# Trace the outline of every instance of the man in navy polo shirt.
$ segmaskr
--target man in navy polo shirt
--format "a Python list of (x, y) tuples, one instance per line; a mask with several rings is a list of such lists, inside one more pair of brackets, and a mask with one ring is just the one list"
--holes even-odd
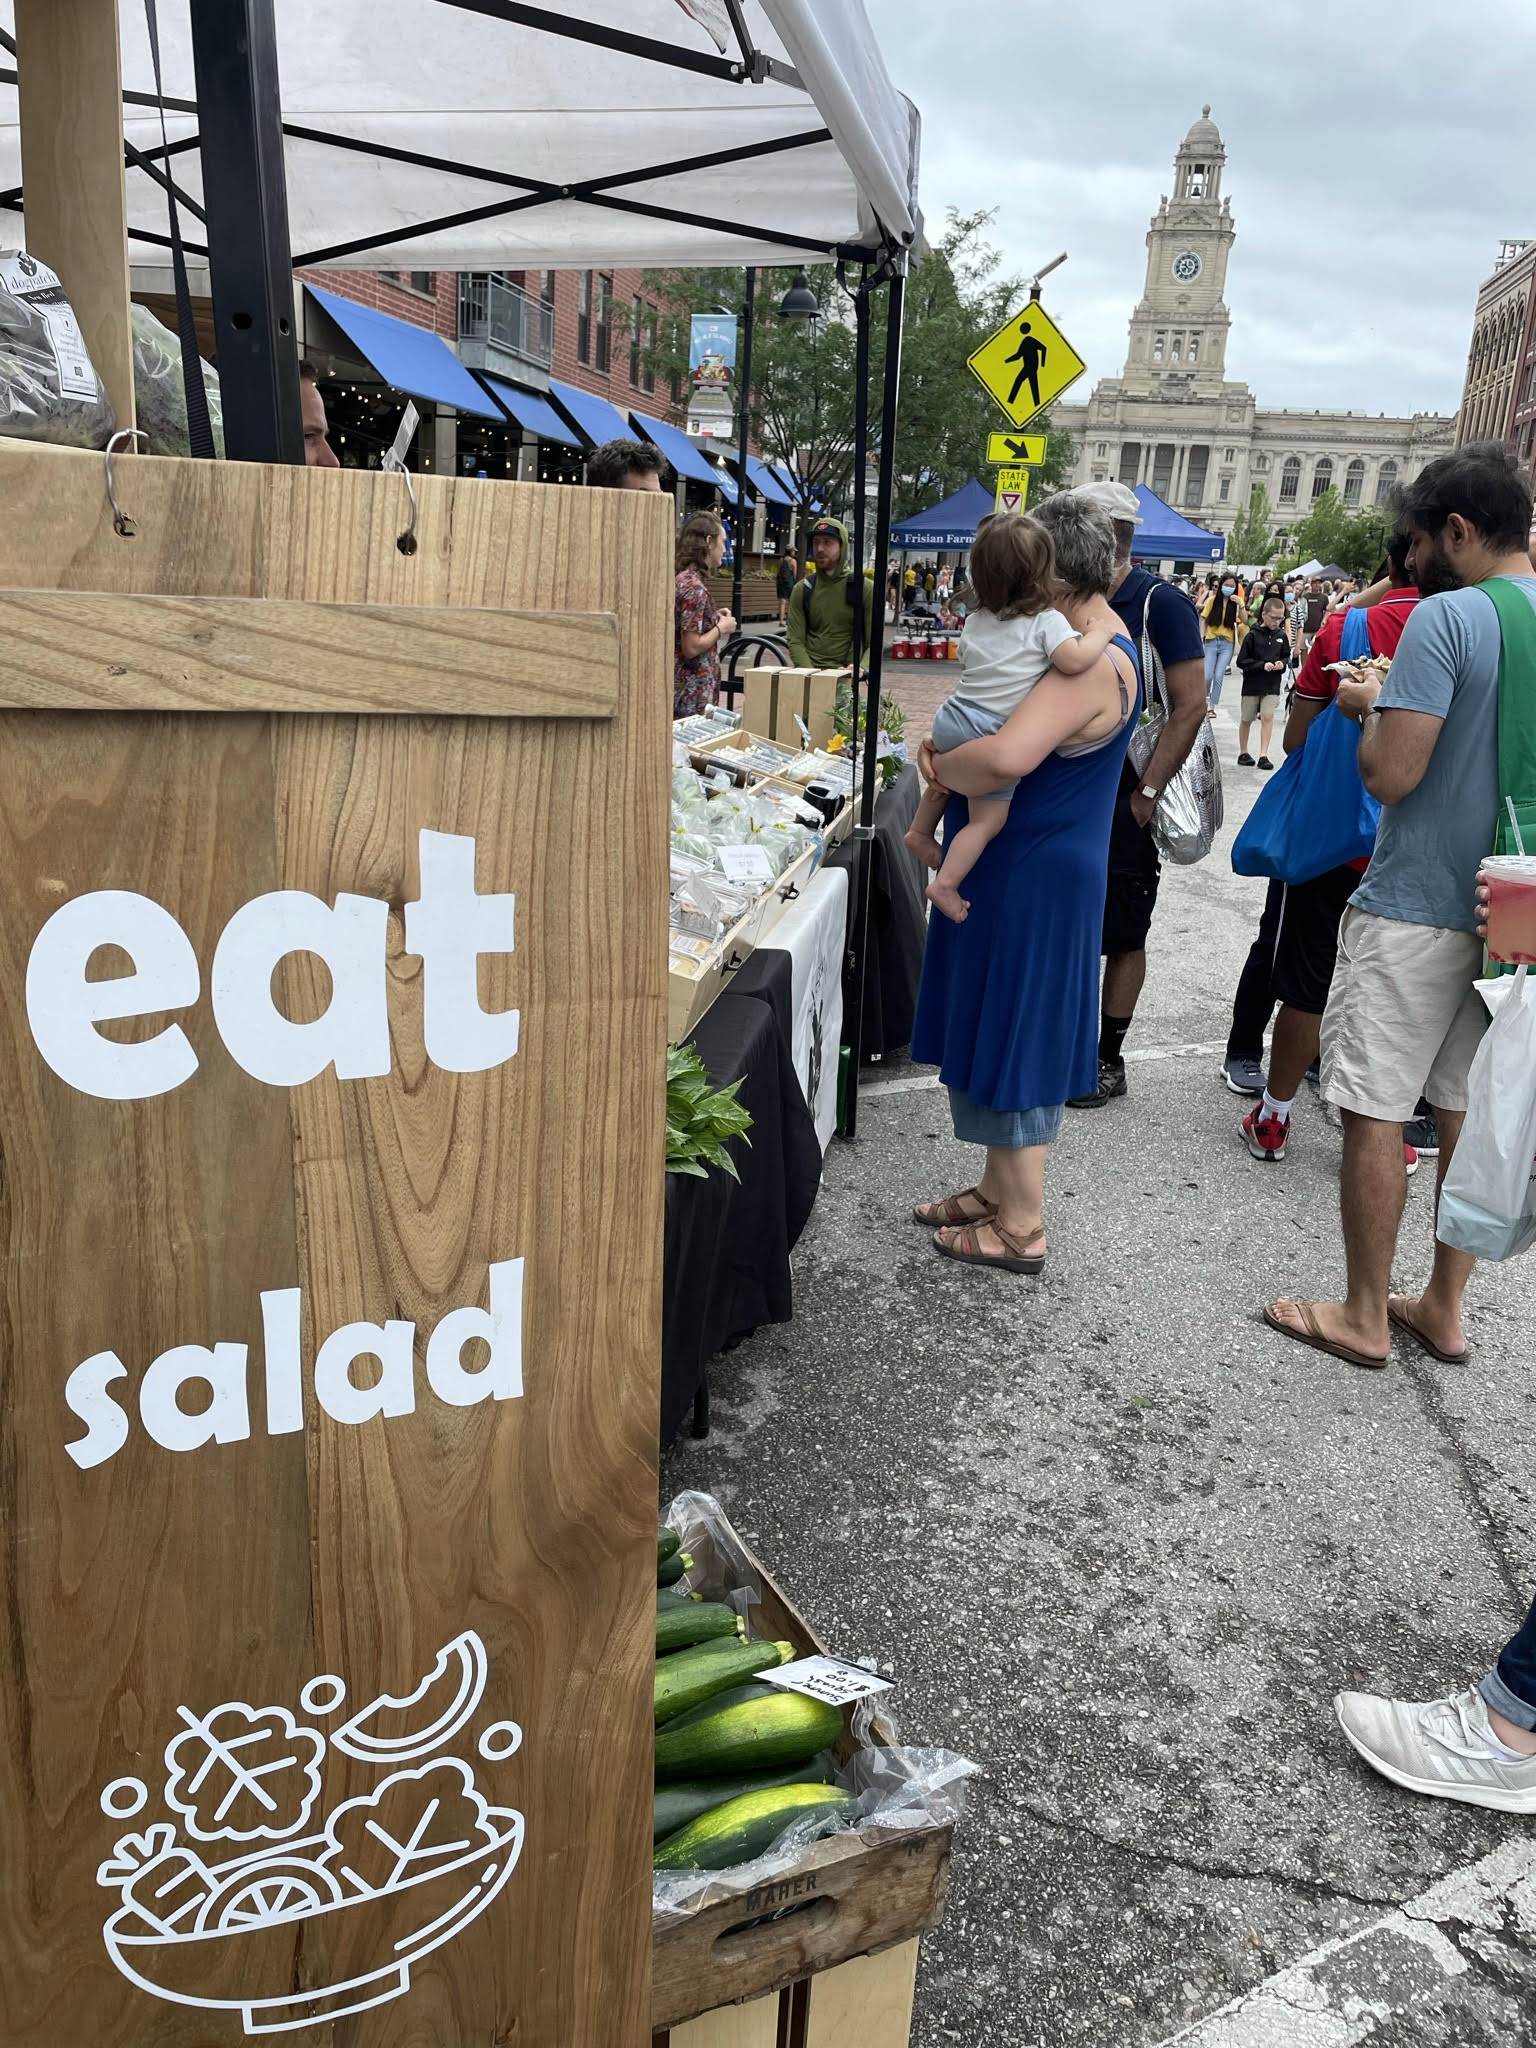
[(1198, 614), (1186, 594), (1130, 561), (1135, 529), (1141, 517), (1135, 492), (1126, 484), (1104, 481), (1081, 486), (1075, 493), (1108, 511), (1114, 524), (1117, 569), (1109, 601), (1139, 651), (1144, 631), (1163, 666), (1171, 713), (1159, 745), (1140, 777), (1127, 760), (1117, 796), (1111, 832), (1102, 948), (1105, 961), (1102, 989), (1098, 1088), (1093, 1094), (1073, 1100), (1073, 1108), (1099, 1107), (1127, 1093), (1123, 1047), (1147, 973), (1146, 942), (1160, 882), (1161, 864), (1150, 828), (1159, 797), (1194, 747), (1206, 708), (1204, 652)]

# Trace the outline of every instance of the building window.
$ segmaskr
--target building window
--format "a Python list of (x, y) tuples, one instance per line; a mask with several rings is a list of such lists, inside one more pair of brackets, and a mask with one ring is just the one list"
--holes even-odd
[(1189, 198), (1200, 198), (1204, 196), (1206, 188), (1207, 168), (1202, 164), (1195, 164), (1190, 171), (1187, 190)]
[(1224, 451), (1223, 460), (1226, 465), (1232, 465), (1235, 460), (1235, 448), (1231, 447), (1227, 447)]
[(591, 362), (591, 344), (593, 273), (589, 270), (580, 274), (578, 294), (576, 349), (578, 361), (585, 365)]
[(1092, 473), (1092, 480), (1096, 482), (1108, 480), (1108, 475), (1106, 469), (1095, 467)]
[(1203, 501), (1208, 469), (1210, 449), (1202, 445), (1194, 445), (1188, 450), (1184, 496), (1184, 502), (1192, 507), (1198, 507)]
[(602, 274), (599, 278), (598, 289), (596, 329), (595, 366), (599, 372), (607, 372), (610, 367), (611, 314), (613, 294), (613, 281), (610, 275)]
[(644, 310), (642, 322), (644, 360), (642, 364), (642, 387), (649, 395), (656, 391), (656, 373), (654, 360), (657, 350), (658, 312), (654, 305), (647, 305)]
[(386, 279), (398, 285), (429, 296), (435, 296), (436, 273), (429, 271), (401, 271), (392, 270), (381, 273)]
[(1186, 359), (1189, 364), (1194, 364), (1198, 361), (1199, 349), (1199, 335), (1191, 334), (1189, 338)]
[(1346, 472), (1343, 493), (1346, 504), (1359, 505), (1362, 496), (1366, 466), (1364, 459), (1357, 457), (1350, 463)]
[(1171, 492), (1176, 450), (1174, 444), (1155, 445), (1153, 460), (1152, 488), (1156, 494), (1166, 500)]
[(1267, 475), (1270, 467), (1270, 459), (1267, 453), (1260, 453), (1254, 458), (1253, 467), (1255, 474)]
[(1142, 450), (1141, 444), (1137, 442), (1125, 442), (1120, 452), (1118, 481), (1133, 486), (1139, 479)]
[(1311, 496), (1314, 503), (1321, 498), (1333, 484), (1333, 464), (1330, 458), (1322, 457), (1315, 465), (1311, 489)]
[(1096, 451), (1097, 456), (1101, 458), (1108, 456), (1108, 444), (1102, 441), (1097, 444)]
[(642, 340), (643, 301), (637, 293), (632, 300), (630, 311), (629, 381), (633, 388), (640, 387)]
[(1398, 476), (1398, 463), (1389, 459), (1382, 464), (1378, 477), (1375, 499), (1377, 505), (1382, 506), (1387, 503), (1396, 485)]
[(1184, 337), (1182, 332), (1176, 332), (1172, 338), (1170, 357), (1171, 362), (1176, 363), (1181, 362)]
[(1282, 470), (1279, 494), (1280, 502), (1293, 504), (1298, 500), (1302, 465), (1301, 459), (1294, 455), (1286, 459)]
[(1163, 332), (1155, 335), (1153, 343), (1152, 360), (1155, 364), (1164, 362), (1167, 343), (1167, 334)]
[(1223, 476), (1220, 481), (1219, 491), (1220, 499), (1225, 502), (1230, 500), (1232, 478)]

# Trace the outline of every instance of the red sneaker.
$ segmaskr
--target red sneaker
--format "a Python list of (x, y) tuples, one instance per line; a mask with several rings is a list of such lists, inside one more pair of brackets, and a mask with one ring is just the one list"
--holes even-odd
[(1405, 1171), (1407, 1177), (1412, 1177), (1418, 1170), (1420, 1162), (1418, 1153), (1414, 1146), (1404, 1141)]
[(1290, 1119), (1264, 1115), (1261, 1103), (1243, 1121), (1241, 1130), (1249, 1152), (1256, 1160), (1283, 1162), (1286, 1156), (1286, 1148)]

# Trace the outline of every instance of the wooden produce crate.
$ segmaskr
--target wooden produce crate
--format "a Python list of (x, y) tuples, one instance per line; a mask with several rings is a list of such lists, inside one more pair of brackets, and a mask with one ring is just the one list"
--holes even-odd
[[(907, 2048), (918, 1935), (940, 1922), (948, 1879), (953, 1829), (949, 1823), (886, 1834), (871, 1844), (844, 1834), (812, 1845), (791, 1874), (740, 1897), (705, 1906), (652, 1934), (652, 2048), (879, 2048)], [(824, 1653), (826, 1647), (746, 1545), (741, 1544), (763, 1593), (746, 1618), (754, 1635), (792, 1642), (798, 1655)], [(690, 1582), (714, 1591), (707, 1554), (696, 1544)], [(838, 1750), (845, 1757), (856, 1746), (848, 1732)]]
[(675, 963), (669, 962), (669, 1042), (682, 1043), (704, 1015), (732, 975), (762, 943), (819, 865), (820, 849), (813, 843), (795, 860), (720, 939), (694, 975), (684, 971)]
[(850, 675), (851, 671), (815, 671), (776, 666), (745, 670), (740, 678), (744, 692), (741, 709), (744, 729), (757, 736), (790, 745), (800, 744), (800, 733), (794, 721), (797, 715), (808, 725), (812, 748), (825, 748), (835, 730), (835, 708), (838, 685)]
[[(739, 787), (750, 787), (768, 778), (760, 770), (746, 767), (739, 757), (765, 736), (752, 733), (742, 727), (701, 743), (691, 749), (691, 758), (700, 771), (724, 770)], [(796, 747), (796, 761), (806, 761), (813, 758), (798, 751), (798, 734), (789, 741), (776, 743)], [(779, 774), (789, 773), (795, 765), (794, 761), (786, 760)]]

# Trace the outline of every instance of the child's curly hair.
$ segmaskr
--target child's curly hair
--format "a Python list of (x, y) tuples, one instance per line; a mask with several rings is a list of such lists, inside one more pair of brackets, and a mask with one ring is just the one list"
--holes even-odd
[(1002, 620), (1033, 616), (1058, 605), (1059, 583), (1054, 542), (1044, 527), (1029, 514), (992, 514), (979, 522), (970, 557), (970, 575), (980, 606)]

